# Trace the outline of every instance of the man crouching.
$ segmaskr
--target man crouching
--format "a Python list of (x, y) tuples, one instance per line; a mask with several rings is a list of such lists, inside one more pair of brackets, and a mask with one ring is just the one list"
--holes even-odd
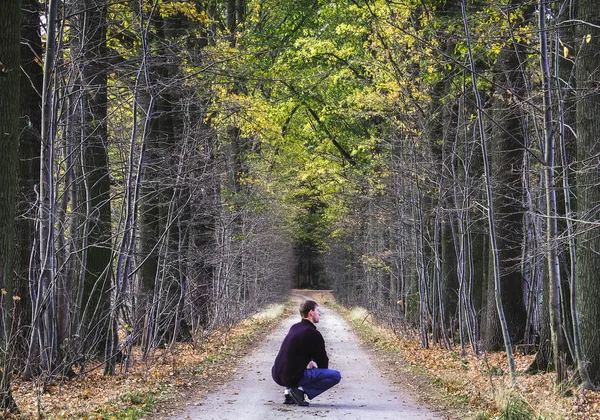
[(323, 337), (316, 327), (321, 315), (318, 304), (311, 300), (307, 300), (300, 306), (301, 321), (292, 326), (283, 341), (272, 369), (272, 377), (277, 384), (286, 388), (285, 393), (285, 404), (297, 404), (301, 406), (307, 406), (310, 404), (304, 399), (305, 394), (311, 400), (340, 382), (341, 376), (339, 371), (328, 368), (328, 360)]

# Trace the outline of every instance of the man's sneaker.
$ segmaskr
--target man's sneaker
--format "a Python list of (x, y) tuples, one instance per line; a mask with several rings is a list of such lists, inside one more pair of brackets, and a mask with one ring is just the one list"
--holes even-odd
[(284, 392), (284, 404), (295, 404), (295, 401), (294, 401), (289, 393), (290, 392), (286, 392), (285, 394)]
[(304, 399), (305, 393), (297, 388), (290, 388), (289, 393), (290, 396), (295, 403), (300, 406), (309, 406), (309, 403)]

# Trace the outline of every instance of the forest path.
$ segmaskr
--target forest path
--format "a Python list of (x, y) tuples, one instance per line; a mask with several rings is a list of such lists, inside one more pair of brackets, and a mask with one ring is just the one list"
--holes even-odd
[[(344, 319), (332, 309), (322, 305), (321, 310), (322, 315), (318, 327), (324, 337), (330, 362), (330, 367), (341, 372), (342, 380), (338, 385), (312, 400), (309, 407), (283, 404), (283, 388), (274, 383), (271, 377), (270, 370), (281, 343), (292, 324), (301, 320), (296, 312), (285, 319), (250, 352), (240, 361), (235, 374), (228, 383), (218, 387), (201, 401), (190, 401), (184, 413), (170, 419), (212, 419), (216, 420), (231, 419), (245, 420), (256, 419), (302, 419), (313, 417), (332, 419), (378, 419), (439, 419), (444, 418), (419, 405), (410, 394), (389, 382), (371, 361), (368, 354), (361, 346), (358, 339)], [(294, 299), (300, 301), (304, 296), (295, 295)]]

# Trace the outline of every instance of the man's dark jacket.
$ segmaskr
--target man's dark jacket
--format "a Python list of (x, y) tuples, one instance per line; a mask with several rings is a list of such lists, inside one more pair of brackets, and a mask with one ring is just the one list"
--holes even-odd
[(273, 367), (272, 368), (272, 376), (275, 382), (281, 386), (288, 387), (297, 387), (299, 382), (303, 377), (304, 371), (311, 360), (315, 362), (319, 368), (328, 368), (328, 358), (326, 352), (324, 340), (321, 334), (313, 323), (303, 318), (302, 321), (292, 326), (287, 335), (283, 341)]

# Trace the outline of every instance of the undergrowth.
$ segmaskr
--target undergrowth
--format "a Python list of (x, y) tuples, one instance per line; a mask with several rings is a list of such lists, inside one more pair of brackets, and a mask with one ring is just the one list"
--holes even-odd
[(113, 420), (111, 419), (136, 420), (142, 418), (152, 411), (159, 398), (159, 393), (155, 391), (132, 391), (121, 396), (117, 399), (109, 400), (104, 407), (100, 408), (94, 417), (100, 420)]
[(537, 415), (528, 402), (518, 395), (511, 394), (509, 393), (504, 399), (501, 405), (501, 409), (499, 415), (496, 417), (500, 420), (543, 420), (542, 416)]
[[(568, 418), (559, 412), (552, 401), (554, 397), (548, 399), (543, 411), (550, 414), (542, 414), (534, 409), (522, 394), (532, 393), (531, 389), (512, 389), (505, 384), (506, 378), (505, 372), (502, 368), (502, 353), (483, 356), (462, 356), (455, 351), (449, 351), (433, 346), (428, 349), (419, 348), (413, 337), (403, 337), (395, 333), (390, 329), (380, 326), (364, 308), (348, 308), (337, 305), (336, 309), (349, 321), (353, 329), (364, 342), (376, 350), (395, 354), (403, 360), (402, 368), (411, 373), (427, 379), (432, 388), (431, 392), (437, 394), (434, 398), (448, 409), (456, 408), (458, 418), (470, 418), (478, 420), (535, 420)], [(442, 369), (442, 365), (452, 367)], [(520, 379), (525, 382), (525, 377)]]
[(35, 392), (35, 383), (15, 378), (14, 395), (18, 402), (21, 413), (13, 418), (30, 420), (39, 416), (50, 419), (92, 419), (96, 420), (113, 419), (135, 419), (145, 418), (155, 412), (161, 403), (182, 392), (195, 388), (198, 384), (213, 381), (217, 378), (225, 380), (227, 373), (223, 366), (234, 366), (236, 360), (258, 336), (269, 331), (290, 310), (291, 302), (286, 304), (270, 306), (264, 311), (231, 327), (213, 331), (203, 339), (202, 344), (195, 347), (190, 343), (177, 343), (175, 347), (168, 349), (157, 349), (148, 360), (142, 360), (141, 349), (134, 349), (132, 356), (133, 364), (127, 373), (120, 373), (111, 377), (95, 371), (71, 380), (58, 380), (46, 387), (42, 394)]

